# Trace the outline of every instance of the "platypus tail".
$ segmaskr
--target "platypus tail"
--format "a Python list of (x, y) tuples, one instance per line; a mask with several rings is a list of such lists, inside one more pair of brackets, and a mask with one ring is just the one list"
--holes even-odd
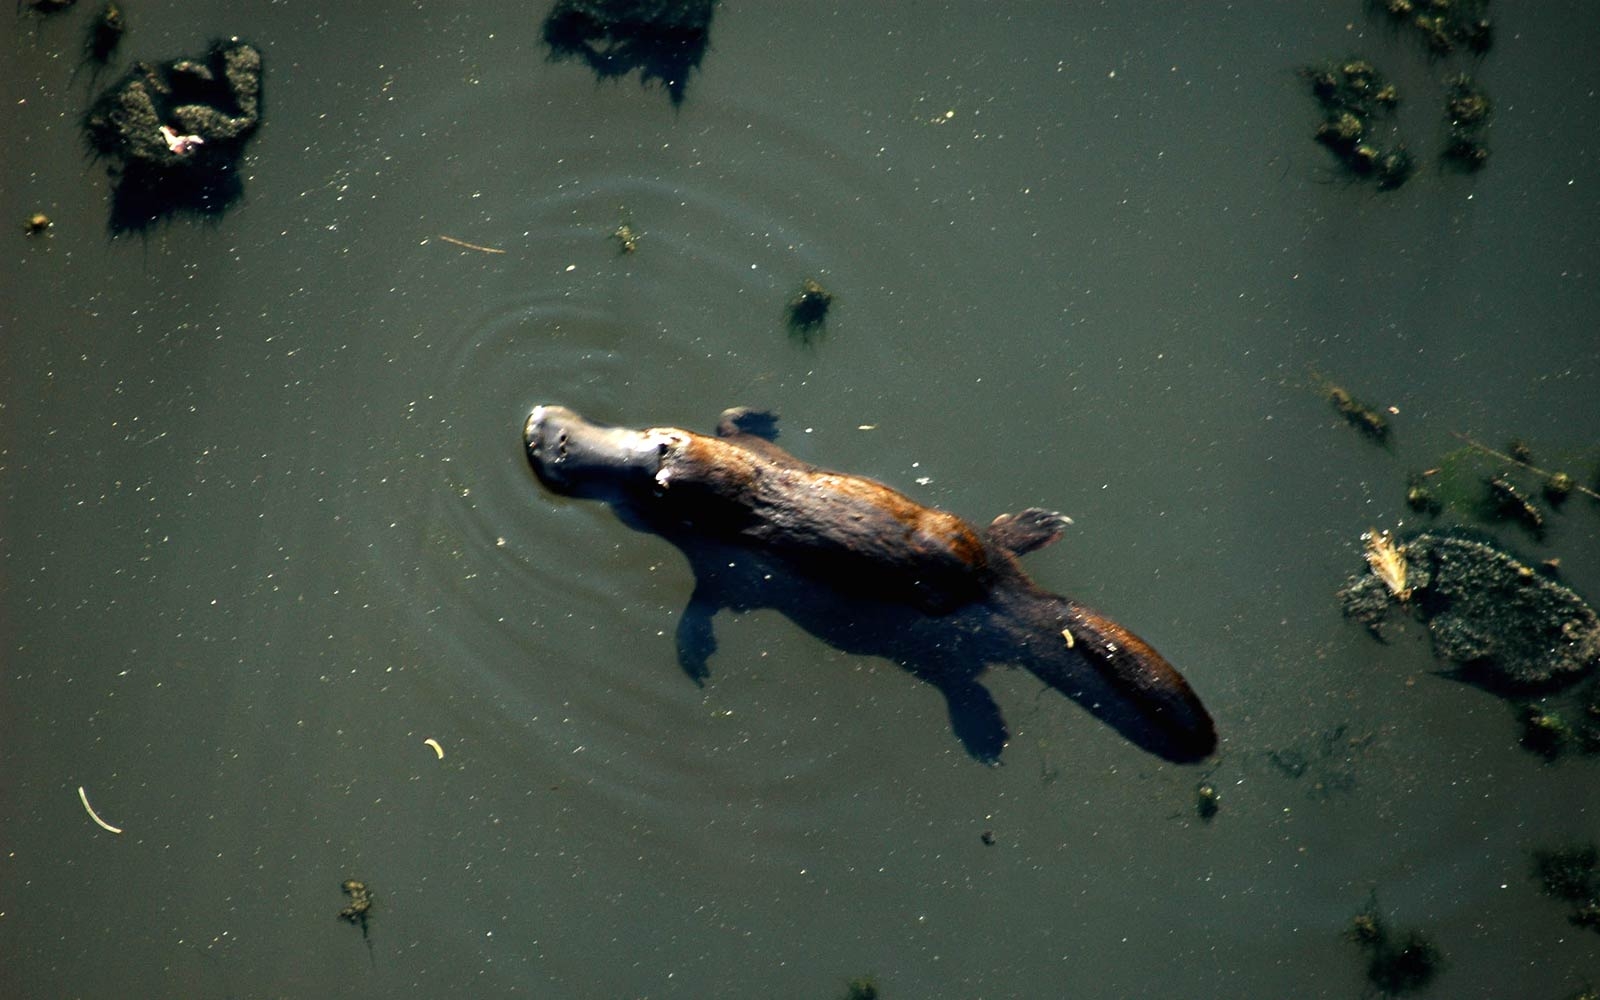
[(1169, 662), (1141, 638), (1105, 616), (1069, 598), (1034, 590), (1008, 601), (1008, 624), (1017, 647), (1016, 661), (1145, 749), (1174, 762), (1195, 762), (1210, 756), (1218, 746), (1214, 721), (1185, 679)]
[(1062, 631), (1063, 641), (1096, 667), (1168, 740), (1169, 757), (1179, 760), (1199, 760), (1211, 755), (1218, 746), (1214, 722), (1184, 677), (1160, 654), (1145, 641), (1116, 622), (1069, 598), (1056, 598), (1063, 604), (1067, 620)]

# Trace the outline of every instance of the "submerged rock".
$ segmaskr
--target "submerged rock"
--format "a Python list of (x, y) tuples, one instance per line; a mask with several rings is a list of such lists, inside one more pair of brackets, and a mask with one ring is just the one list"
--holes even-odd
[(1393, 604), (1407, 608), (1427, 624), (1435, 655), (1460, 664), (1464, 678), (1504, 692), (1529, 692), (1563, 686), (1584, 676), (1600, 659), (1600, 617), (1580, 596), (1483, 540), (1439, 532), (1421, 532), (1398, 545), (1406, 597), (1402, 599), (1393, 584), (1371, 570), (1351, 580), (1339, 594), (1346, 613), (1377, 632)]

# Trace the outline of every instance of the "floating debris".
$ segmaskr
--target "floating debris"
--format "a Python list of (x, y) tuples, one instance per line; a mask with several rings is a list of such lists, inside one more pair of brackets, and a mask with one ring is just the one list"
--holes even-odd
[[(1546, 463), (1551, 469), (1532, 464), (1533, 450), (1525, 441), (1515, 440), (1502, 448), (1494, 448), (1459, 432), (1451, 432), (1466, 445), (1442, 456), (1436, 466), (1408, 477), (1405, 499), (1410, 509), (1433, 516), (1444, 511), (1458, 518), (1494, 523), (1512, 520), (1528, 529), (1538, 539), (1542, 531), (1556, 526), (1551, 513), (1578, 493), (1600, 503), (1600, 493), (1561, 467), (1586, 469), (1600, 465), (1600, 442), (1587, 448), (1566, 450)], [(1490, 485), (1497, 478), (1503, 486)]]
[(51, 219), (43, 213), (32, 213), (24, 222), (24, 233), (29, 236), (43, 235), (53, 224)]
[(1382, 141), (1376, 134), (1381, 124), (1387, 123), (1400, 98), (1397, 88), (1385, 79), (1370, 62), (1355, 57), (1336, 64), (1302, 69), (1301, 73), (1310, 83), (1311, 93), (1323, 110), (1324, 120), (1315, 133), (1315, 139), (1331, 151), (1352, 175), (1375, 180), (1380, 190), (1392, 190), (1404, 184), (1414, 171), (1414, 161), (1402, 143)]
[(1600, 752), (1600, 676), (1586, 682), (1573, 692), (1542, 695), (1520, 707), (1521, 734), (1520, 742), (1524, 748), (1552, 762), (1570, 752), (1592, 755)]
[(786, 308), (788, 325), (791, 331), (803, 341), (809, 342), (813, 335), (824, 329), (827, 315), (835, 297), (814, 279), (808, 277), (802, 284), (801, 290), (788, 304)]
[(641, 234), (634, 230), (630, 224), (624, 222), (613, 231), (612, 238), (617, 242), (620, 254), (631, 254), (637, 251)]
[(1488, 121), (1491, 107), (1489, 99), (1481, 90), (1477, 89), (1470, 77), (1464, 74), (1452, 81), (1450, 96), (1447, 103), (1446, 116), (1452, 125), (1463, 127), (1471, 127), (1480, 125)]
[(1461, 74), (1450, 85), (1445, 111), (1447, 134), (1443, 155), (1445, 161), (1467, 171), (1476, 171), (1486, 165), (1488, 159), (1487, 132), (1491, 114), (1491, 101), (1467, 74)]
[(113, 161), (109, 171), (113, 179), (112, 229), (118, 231), (142, 229), (174, 212), (185, 210), (214, 214), (224, 211), (242, 192), (240, 163), (244, 146), (260, 125), (262, 60), (258, 49), (236, 39), (216, 45), (202, 58), (180, 58), (159, 66), (137, 62), (125, 77), (96, 100), (83, 123), (91, 149)]
[(1364, 946), (1374, 945), (1386, 939), (1387, 932), (1380, 915), (1373, 910), (1369, 909), (1358, 914), (1352, 918), (1347, 934), (1350, 939)]
[(1195, 803), (1196, 815), (1204, 822), (1208, 823), (1220, 812), (1220, 794), (1214, 786), (1208, 782), (1202, 782), (1195, 788)]
[[(1346, 388), (1329, 380), (1312, 368), (1310, 377), (1330, 404), (1348, 423), (1374, 442), (1385, 445), (1389, 442), (1390, 428), (1387, 420), (1378, 409), (1357, 398)], [(1391, 408), (1391, 412), (1398, 412), (1398, 408)]]
[[(1412, 598), (1403, 604), (1427, 624), (1434, 654), (1459, 665), (1460, 677), (1499, 692), (1526, 693), (1564, 686), (1587, 675), (1600, 658), (1600, 617), (1580, 596), (1485, 541), (1446, 532), (1421, 532), (1396, 547), (1406, 564), (1404, 583)], [(1346, 614), (1366, 624), (1376, 635), (1399, 594), (1378, 572), (1369, 558), (1368, 573), (1351, 579), (1339, 594)]]
[[(1399, 93), (1366, 60), (1352, 57), (1343, 61), (1302, 70), (1325, 116), (1314, 137), (1333, 153), (1351, 176), (1375, 181), (1380, 190), (1392, 190), (1404, 184), (1414, 173), (1414, 160), (1399, 137), (1390, 113), (1399, 101)], [(1492, 47), (1495, 32), (1488, 16), (1488, 0), (1368, 0), (1368, 8), (1397, 28), (1412, 31), (1434, 58), (1445, 58), (1460, 50), (1482, 55)], [(1448, 126), (1440, 159), (1461, 170), (1475, 171), (1485, 165), (1489, 156), (1486, 136), (1491, 107), (1489, 100), (1466, 74), (1460, 74), (1448, 86), (1445, 115)]]
[(81, 803), (92, 820), (101, 828), (111, 833), (119, 835), (123, 833), (123, 829), (112, 825), (99, 816), (90, 804), (84, 786), (78, 786), (78, 792)]
[(373, 902), (372, 896), (366, 884), (361, 880), (350, 878), (341, 883), (341, 889), (351, 900), (338, 914), (339, 918), (349, 923), (360, 927), (365, 940), (368, 936), (368, 921)]
[(1508, 452), (1498, 451), (1462, 433), (1452, 431), (1453, 436), (1464, 442), (1470, 449), (1499, 460), (1511, 463), (1526, 471), (1542, 478), (1548, 483), (1556, 483), (1582, 493), (1600, 502), (1600, 491), (1578, 484), (1572, 477), (1560, 472), (1552, 472), (1532, 464), (1532, 448), (1522, 439), (1514, 439), (1508, 446)]
[(1521, 742), (1525, 748), (1552, 761), (1565, 750), (1573, 737), (1573, 730), (1560, 715), (1553, 711), (1543, 710), (1532, 705), (1524, 707), (1522, 714), (1523, 728)]
[(488, 254), (500, 255), (507, 253), (504, 249), (489, 247), (469, 242), (449, 235), (439, 234), (438, 239), (456, 246)]
[(424, 740), (424, 744), (430, 747), (435, 753), (437, 759), (443, 759), (444, 755), (444, 751), (442, 745), (435, 739), (430, 737)]
[(1542, 491), (1546, 499), (1552, 504), (1558, 506), (1566, 501), (1576, 486), (1575, 478), (1564, 472), (1557, 472), (1548, 476), (1544, 481)]
[(1537, 538), (1542, 538), (1545, 527), (1545, 521), (1542, 513), (1506, 474), (1497, 474), (1486, 480), (1490, 505), (1495, 516), (1516, 521), (1525, 527)]
[(1396, 26), (1413, 30), (1432, 55), (1439, 57), (1448, 56), (1461, 47), (1475, 54), (1484, 54), (1493, 46), (1494, 28), (1488, 14), (1489, 0), (1371, 0), (1370, 6), (1388, 17)]
[(1428, 472), (1409, 476), (1405, 503), (1414, 511), (1431, 516), (1437, 516), (1442, 510), (1443, 504), (1436, 494), (1427, 483)]
[(1411, 598), (1411, 589), (1408, 583), (1408, 570), (1403, 547), (1395, 543), (1388, 531), (1380, 532), (1374, 527), (1361, 536), (1365, 544), (1365, 554), (1369, 568), (1385, 585), (1393, 596), (1403, 604)]
[(1382, 443), (1388, 441), (1389, 427), (1385, 418), (1376, 410), (1354, 399), (1346, 390), (1336, 386), (1329, 390), (1329, 399), (1333, 406), (1354, 426), (1369, 438)]
[(85, 43), (85, 50), (92, 62), (102, 65), (106, 64), (120, 43), (126, 30), (126, 20), (120, 8), (113, 2), (106, 5), (93, 23)]

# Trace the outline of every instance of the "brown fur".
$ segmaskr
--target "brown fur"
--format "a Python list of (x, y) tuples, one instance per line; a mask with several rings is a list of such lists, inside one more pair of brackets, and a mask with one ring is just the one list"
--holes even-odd
[(665, 480), (664, 503), (686, 519), (715, 533), (731, 533), (791, 555), (825, 573), (856, 576), (865, 583), (914, 592), (913, 599), (931, 609), (947, 607), (973, 598), (986, 586), (990, 571), (990, 552), (976, 531), (960, 517), (920, 504), (892, 488), (866, 478), (824, 470), (801, 462), (770, 443), (747, 435), (719, 438), (673, 429), (682, 442), (663, 457), (658, 481)]

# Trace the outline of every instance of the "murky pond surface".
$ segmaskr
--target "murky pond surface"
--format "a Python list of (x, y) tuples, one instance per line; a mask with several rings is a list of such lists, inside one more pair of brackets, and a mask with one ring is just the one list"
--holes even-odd
[[(1596, 761), (1527, 753), (1511, 705), (1441, 674), (1418, 625), (1378, 643), (1342, 616), (1333, 593), (1360, 566), (1362, 530), (1417, 526), (1404, 484), (1473, 437), (1499, 448), (1513, 435), (1592, 481), (1600, 424), (1599, 128), (1598, 9), (1589, 4), (1497, 5), (1497, 44), (1483, 59), (1438, 61), (1351, 1), (1313, 5), (1258, 2), (1180, 14), (1132, 4), (721, 4), (681, 96), (549, 56), (540, 5), (135, 3), (113, 68), (95, 75), (78, 57), (93, 10), (12, 15), (0, 65), (0, 220), (6, 229), (0, 343), (0, 712), (0, 992), (7, 996), (274, 996), (831, 997), (869, 974), (884, 997), (1359, 996), (1365, 960), (1345, 930), (1373, 896), (1396, 927), (1421, 929), (1446, 957), (1434, 995), (1560, 997), (1600, 980), (1600, 934), (1573, 925), (1531, 877), (1530, 850), (1600, 836)], [(1020, 670), (987, 677), (1012, 733), (1000, 767), (975, 763), (952, 735), (940, 694), (888, 662), (845, 655), (772, 612), (720, 616), (710, 682), (698, 688), (678, 668), (672, 635), (693, 581), (679, 551), (594, 504), (551, 497), (530, 476), (518, 436), (530, 406), (549, 401), (616, 423), (710, 428), (725, 405), (776, 409), (787, 448), (806, 460), (875, 477), (977, 522), (1034, 504), (1067, 512), (1075, 527), (1027, 563), (1038, 583), (1091, 603), (1146, 636), (1186, 673), (1218, 721), (1222, 750), (1199, 767), (1162, 763)], [(243, 198), (225, 214), (110, 236), (105, 166), (85, 158), (80, 115), (132, 59), (169, 60), (237, 34), (266, 57), (264, 126), (248, 147)], [(1311, 139), (1318, 114), (1296, 67), (1359, 51), (1396, 79), (1419, 173), (1394, 193), (1349, 180)], [(1600, 598), (1600, 505), (1574, 497), (1537, 541), (1516, 525), (1478, 526)], [(1444, 80), (1465, 68), (1494, 96), (1491, 162), (1474, 176), (1437, 168)], [(824, 333), (804, 343), (784, 329), (784, 305), (811, 276), (836, 295)], [(1345, 385), (1389, 415), (1390, 446), (1365, 441), (1322, 398), (1327, 381)], [(348, 877), (371, 890), (367, 939), (337, 919)], [(1214, 819), (1195, 816), (1200, 783), (1221, 794)], [(45, 236), (20, 233), (33, 211), (54, 219)]]

